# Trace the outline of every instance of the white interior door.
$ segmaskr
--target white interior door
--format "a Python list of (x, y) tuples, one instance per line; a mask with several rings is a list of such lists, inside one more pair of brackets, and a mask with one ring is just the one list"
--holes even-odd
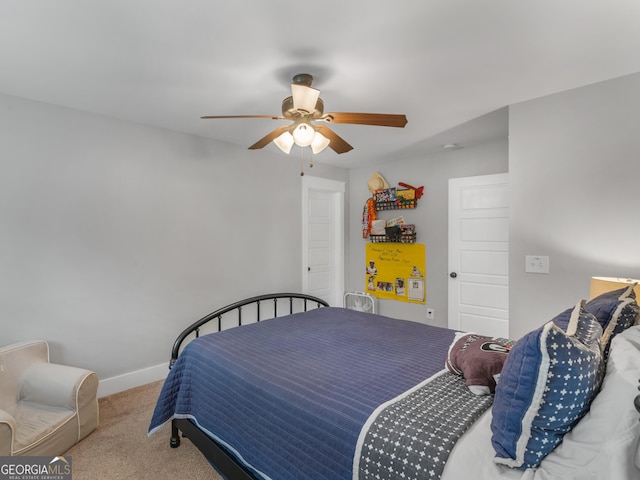
[(344, 197), (345, 183), (315, 177), (303, 176), (303, 253), (302, 266), (303, 292), (322, 298), (332, 306), (341, 306), (344, 287)]
[(492, 336), (508, 337), (509, 332), (508, 299), (509, 295), (508, 254), (508, 173), (484, 176), (449, 179), (449, 257), (448, 320), (449, 328)]

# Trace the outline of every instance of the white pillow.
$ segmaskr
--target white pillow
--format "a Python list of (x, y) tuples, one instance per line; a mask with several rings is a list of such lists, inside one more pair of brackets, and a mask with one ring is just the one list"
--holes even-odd
[(640, 478), (640, 471), (634, 465), (635, 453), (640, 432), (639, 413), (634, 409), (633, 400), (639, 393), (638, 388), (640, 376), (640, 326), (633, 326), (613, 338), (601, 391), (592, 402), (590, 410), (571, 431), (565, 435), (561, 444), (543, 460), (535, 474), (535, 480), (624, 480)]

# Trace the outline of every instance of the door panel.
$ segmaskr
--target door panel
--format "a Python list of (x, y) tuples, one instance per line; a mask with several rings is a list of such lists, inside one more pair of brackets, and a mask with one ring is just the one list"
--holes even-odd
[[(461, 240), (465, 242), (503, 242), (508, 240), (508, 218), (492, 218), (484, 215), (479, 218), (464, 218), (460, 219)], [(472, 210), (467, 209), (462, 213), (469, 214)], [(484, 210), (482, 214), (488, 214)]]
[(449, 328), (493, 336), (508, 337), (508, 301), (509, 297), (508, 278), (508, 174), (499, 174), (486, 176), (451, 179), (449, 183), (449, 267), (451, 274), (449, 280)]
[(305, 175), (302, 180), (302, 291), (323, 299), (333, 306), (341, 306), (344, 292), (344, 199), (345, 183), (338, 181)]
[(308, 293), (326, 300), (331, 296), (330, 288), (333, 269), (332, 254), (333, 246), (332, 241), (333, 237), (332, 232), (333, 221), (330, 194), (325, 192), (311, 191), (309, 195), (309, 215), (308, 219), (309, 225), (308, 254)]
[(492, 185), (485, 188), (479, 185), (475, 185), (474, 188), (465, 189), (461, 192), (462, 208), (465, 209), (475, 209), (508, 208), (507, 185)]
[(464, 251), (460, 253), (460, 269), (470, 274), (506, 275), (508, 275), (509, 261), (508, 253), (504, 252), (498, 252), (485, 250), (480, 252), (476, 251)]
[[(504, 327), (504, 322), (491, 315), (494, 312), (489, 312), (489, 316), (462, 314), (460, 317), (460, 330), (470, 332), (500, 332)], [(484, 333), (487, 335), (506, 338), (510, 338), (506, 335), (503, 335), (499, 333), (495, 334)]]
[(504, 311), (508, 308), (508, 287), (501, 285), (466, 281), (461, 283), (460, 290), (460, 305), (467, 307), (486, 307)]

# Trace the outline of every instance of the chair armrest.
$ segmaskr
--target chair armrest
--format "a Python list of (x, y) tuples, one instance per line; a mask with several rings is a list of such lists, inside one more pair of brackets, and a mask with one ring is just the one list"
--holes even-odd
[[(20, 400), (40, 404), (68, 408), (77, 412), (80, 391), (83, 384), (88, 377), (97, 375), (93, 372), (85, 369), (63, 365), (48, 363), (41, 363), (33, 366), (23, 374)], [(90, 382), (95, 384), (95, 390), (97, 391), (97, 382)]]
[(12, 450), (14, 433), (16, 430), (16, 423), (14, 418), (9, 413), (4, 410), (0, 409), (0, 456), (12, 456)]

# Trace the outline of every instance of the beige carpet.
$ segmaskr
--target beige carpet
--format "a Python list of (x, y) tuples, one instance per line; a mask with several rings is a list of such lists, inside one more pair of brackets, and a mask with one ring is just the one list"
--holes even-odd
[(187, 439), (183, 438), (179, 448), (174, 449), (169, 446), (170, 428), (168, 424), (148, 438), (147, 430), (162, 383), (157, 382), (99, 399), (100, 423), (97, 429), (64, 454), (72, 456), (72, 480), (93, 480), (148, 479), (161, 480), (165, 479), (222, 480), (218, 474), (204, 458), (197, 448)]

